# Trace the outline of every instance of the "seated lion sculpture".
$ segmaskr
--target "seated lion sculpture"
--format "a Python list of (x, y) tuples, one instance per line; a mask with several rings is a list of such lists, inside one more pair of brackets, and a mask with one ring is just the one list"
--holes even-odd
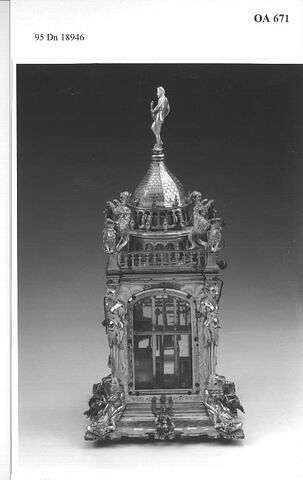
[[(103, 234), (104, 248), (107, 253), (111, 253), (116, 250), (118, 252), (126, 246), (129, 240), (130, 221), (131, 215), (131, 210), (127, 204), (131, 195), (127, 192), (121, 192), (119, 200), (115, 200), (107, 202), (107, 208), (105, 212), (106, 216), (106, 223), (105, 230)], [(113, 245), (116, 241), (116, 237), (119, 239), (117, 245)], [(116, 236), (114, 234), (116, 231)]]
[(206, 235), (211, 226), (211, 221), (210, 221), (214, 214), (214, 200), (202, 199), (202, 193), (195, 191), (190, 194), (190, 199), (193, 203), (193, 224), (188, 235), (188, 240), (190, 244), (190, 250), (202, 246), (207, 249), (208, 243), (206, 240)]

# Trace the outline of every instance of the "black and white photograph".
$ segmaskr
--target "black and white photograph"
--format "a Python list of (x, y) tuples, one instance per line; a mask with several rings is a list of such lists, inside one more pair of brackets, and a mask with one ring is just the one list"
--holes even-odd
[(293, 65), (152, 65), (121, 64), (117, 65), (17, 65), (18, 158), (18, 258), (19, 464), (28, 467), (72, 464), (79, 467), (101, 467), (103, 472), (119, 459), (119, 469), (167, 464), (179, 469), (187, 462), (199, 469), (204, 455), (216, 466), (218, 456), (227, 461), (268, 442), (291, 442), (298, 425), (297, 409), (300, 396), (301, 328), (298, 315), (299, 233), (302, 142), (302, 67)]
[(4, 318), (0, 354), (2, 401), (0, 411), (0, 480), (71, 480), (87, 478), (184, 478), (195, 476), (229, 480), (302, 479), (302, 463), (303, 283), (302, 268), (303, 164), (303, 13), (301, 0), (258, 2), (254, 0), (173, 1), (145, 0), (13, 0), (0, 2), (0, 11), (8, 14), (0, 32), (1, 73), (0, 78), (0, 102), (7, 114), (0, 117), (1, 188), (0, 217), (0, 301)]

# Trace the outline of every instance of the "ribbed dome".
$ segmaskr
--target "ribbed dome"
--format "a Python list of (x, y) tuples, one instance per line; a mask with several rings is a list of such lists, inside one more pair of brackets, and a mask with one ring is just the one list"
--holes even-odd
[(186, 203), (185, 198), (185, 193), (184, 188), (180, 181), (171, 173), (169, 171), (164, 161), (162, 160), (153, 160), (151, 163), (148, 171), (140, 183), (135, 190), (133, 197), (134, 201), (138, 202), (137, 206), (142, 208), (161, 207), (168, 208), (174, 206), (182, 206)]

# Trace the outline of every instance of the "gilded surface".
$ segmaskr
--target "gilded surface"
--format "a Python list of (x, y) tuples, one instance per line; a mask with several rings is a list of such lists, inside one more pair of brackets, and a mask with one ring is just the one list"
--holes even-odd
[(123, 392), (117, 383), (114, 382), (112, 377), (108, 376), (103, 378), (99, 384), (95, 384), (93, 388), (93, 395), (89, 402), (89, 410), (83, 413), (93, 422), (87, 428), (85, 439), (90, 440), (98, 440), (113, 434), (115, 432), (117, 425), (117, 421), (120, 419), (125, 407), (124, 396)]
[(205, 293), (205, 297), (201, 300), (200, 309), (202, 317), (203, 325), (203, 343), (205, 348), (207, 349), (208, 355), (209, 372), (211, 376), (215, 374), (217, 353), (218, 339), (218, 329), (220, 328), (218, 314), (219, 312), (218, 299), (220, 291), (219, 286), (214, 284), (210, 286), (206, 289)]
[(156, 152), (161, 152), (162, 150), (163, 142), (160, 135), (161, 133), (161, 129), (165, 119), (170, 111), (170, 107), (169, 102), (165, 94), (165, 89), (161, 86), (157, 88), (157, 93), (158, 101), (156, 106), (154, 108), (154, 102), (152, 101), (150, 105), (150, 109), (153, 122), (151, 128), (156, 138), (156, 142), (153, 149)]
[[(126, 246), (129, 240), (130, 221), (131, 215), (131, 210), (127, 204), (130, 198), (130, 194), (127, 192), (121, 192), (119, 200), (116, 199), (112, 201), (107, 202), (107, 208), (105, 212), (106, 217), (103, 235), (104, 248), (107, 253), (112, 253), (116, 250), (119, 251)], [(118, 243), (115, 242), (118, 237)]]
[(116, 379), (119, 378), (119, 373), (122, 367), (121, 355), (124, 348), (123, 341), (126, 331), (126, 308), (123, 301), (119, 297), (120, 289), (108, 288), (105, 297), (105, 324), (107, 332), (110, 351), (109, 360), (109, 364), (112, 373), (112, 377)]
[(244, 438), (243, 425), (237, 416), (237, 410), (244, 412), (244, 410), (235, 392), (235, 386), (233, 382), (227, 381), (225, 377), (223, 376), (216, 375), (211, 383), (209, 390), (206, 388), (206, 395), (204, 403), (208, 413), (212, 420), (215, 428), (221, 436), (226, 439), (239, 439)]
[(186, 204), (186, 197), (184, 188), (182, 184), (168, 169), (164, 161), (155, 161), (154, 159), (151, 163), (148, 171), (140, 183), (135, 190), (133, 197), (136, 207), (151, 208), (153, 205), (158, 208), (163, 207), (167, 208), (175, 206), (181, 206)]
[[(169, 104), (163, 88), (158, 87), (158, 105), (150, 104), (153, 121), (152, 130), (156, 138), (149, 169), (132, 196), (126, 191), (122, 192), (119, 198), (107, 203), (103, 236), (104, 249), (108, 256), (107, 271), (107, 290), (104, 301), (105, 318), (104, 323), (108, 338), (110, 375), (94, 386), (93, 395), (89, 401), (89, 408), (85, 413), (92, 423), (87, 429), (85, 438), (97, 440), (123, 437), (168, 440), (181, 437), (207, 436), (213, 438), (239, 439), (245, 437), (236, 412), (244, 410), (235, 392), (235, 385), (216, 373), (217, 353), (219, 334), (219, 302), (223, 282), (216, 276), (227, 264), (218, 257), (223, 243), (223, 219), (218, 216), (213, 201), (206, 198), (196, 190), (187, 196), (182, 183), (167, 169), (161, 136), (161, 129), (169, 110)], [(155, 295), (180, 297), (190, 305), (191, 317), (191, 329), (185, 330), (191, 341), (185, 349), (181, 342), (174, 351), (173, 370), (165, 373), (177, 378), (186, 358), (191, 370), (191, 382), (187, 383), (188, 388), (155, 388), (149, 383), (149, 389), (136, 389), (134, 358), (133, 306), (138, 300)], [(159, 335), (181, 337), (184, 332), (184, 323), (175, 303), (169, 315), (173, 317), (173, 331), (164, 320)], [(142, 321), (150, 318), (152, 332), (145, 330), (139, 335), (157, 337), (155, 314), (147, 309), (155, 307), (155, 299), (140, 304)], [(150, 382), (164, 366), (164, 361), (156, 349), (160, 349), (154, 340), (144, 355), (152, 359), (153, 373)], [(150, 372), (141, 358), (140, 365), (144, 375)]]
[(211, 218), (213, 218), (214, 212), (214, 201), (212, 200), (202, 199), (202, 193), (195, 191), (191, 193), (190, 199), (193, 204), (192, 221), (192, 226), (188, 235), (188, 241), (190, 245), (190, 249), (202, 247), (207, 248), (208, 244), (206, 240), (206, 232), (210, 229), (211, 223)]
[(173, 437), (175, 427), (174, 423), (172, 419), (173, 415), (173, 402), (172, 397), (166, 397), (166, 395), (161, 395), (159, 399), (159, 405), (155, 396), (151, 399), (151, 408), (152, 412), (155, 417), (155, 424), (157, 436), (160, 440), (167, 440)]
[(209, 247), (212, 252), (217, 252), (220, 248), (222, 239), (222, 235), (223, 225), (224, 224), (223, 219), (219, 218), (215, 218), (211, 220), (209, 229), (207, 232), (207, 239)]

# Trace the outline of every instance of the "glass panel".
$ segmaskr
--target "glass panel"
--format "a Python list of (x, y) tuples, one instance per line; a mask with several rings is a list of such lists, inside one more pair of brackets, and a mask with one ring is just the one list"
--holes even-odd
[(152, 301), (151, 297), (147, 297), (142, 300), (138, 301), (134, 306), (133, 315), (133, 323), (135, 331), (151, 331), (152, 327)]
[(165, 335), (156, 335), (156, 375), (154, 388), (161, 389), (179, 389), (192, 388), (192, 377), (191, 354), (191, 335)]
[(163, 370), (164, 376), (168, 377), (169, 376), (174, 375), (175, 371), (175, 354), (174, 341), (174, 337), (170, 335), (164, 335), (163, 338), (163, 362), (164, 366)]
[(144, 336), (135, 335), (134, 340), (134, 359), (135, 381), (135, 388), (138, 389), (154, 388), (153, 375), (153, 368), (152, 345), (152, 335)]
[(179, 363), (178, 367), (179, 379), (179, 388), (192, 388), (192, 363), (191, 359), (192, 355), (191, 350), (191, 335), (178, 335), (179, 353), (179, 360), (178, 358)]
[(174, 329), (175, 325), (177, 321), (177, 312), (176, 307), (177, 303), (174, 297), (159, 296), (155, 298), (155, 310), (156, 326), (161, 329), (169, 330)]
[(186, 330), (190, 330), (190, 305), (186, 302), (179, 299), (178, 298), (177, 306), (177, 310), (178, 324), (182, 331)]
[(163, 330), (164, 323), (163, 318), (163, 301), (162, 297), (156, 297), (155, 300), (155, 313), (156, 325), (156, 329), (160, 329)]
[(176, 302), (176, 298), (174, 302), (174, 297), (169, 297), (165, 298), (164, 296), (163, 301), (163, 306), (165, 314), (166, 326), (167, 329), (170, 329), (174, 328), (176, 318), (175, 317), (174, 305)]
[(135, 388), (139, 390), (146, 389), (185, 389), (192, 388), (192, 361), (191, 338), (191, 314), (189, 302), (179, 297), (167, 295), (156, 295), (152, 297), (147, 297), (135, 303), (133, 312), (134, 326), (134, 358)]

